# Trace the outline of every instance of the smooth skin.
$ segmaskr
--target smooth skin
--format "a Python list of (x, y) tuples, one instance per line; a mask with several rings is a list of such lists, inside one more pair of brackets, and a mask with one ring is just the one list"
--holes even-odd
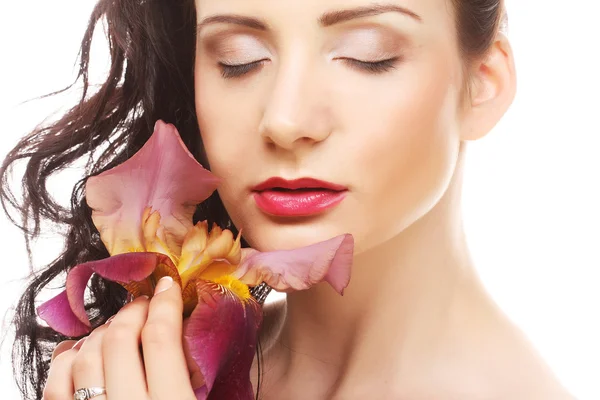
[[(96, 396), (96, 400), (164, 400), (178, 399), (187, 400), (195, 400), (188, 369), (182, 346), (182, 316), (183, 306), (180, 287), (171, 280), (163, 279), (157, 284), (156, 295), (150, 300), (142, 296), (123, 307), (110, 322), (94, 330), (90, 335), (78, 342), (66, 341), (58, 345), (53, 354), (48, 380), (44, 392), (44, 400), (63, 400), (72, 399), (74, 391), (79, 388), (96, 387), (106, 387), (107, 395)], [(143, 359), (140, 350), (140, 343), (143, 350)]]

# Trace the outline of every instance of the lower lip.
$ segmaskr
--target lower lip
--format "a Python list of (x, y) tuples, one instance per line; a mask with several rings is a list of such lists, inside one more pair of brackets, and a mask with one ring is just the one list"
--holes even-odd
[(297, 190), (283, 191), (267, 190), (254, 193), (254, 198), (258, 207), (264, 212), (270, 215), (282, 217), (300, 217), (316, 215), (332, 208), (339, 204), (346, 197), (346, 191), (336, 191), (320, 189), (308, 190)]

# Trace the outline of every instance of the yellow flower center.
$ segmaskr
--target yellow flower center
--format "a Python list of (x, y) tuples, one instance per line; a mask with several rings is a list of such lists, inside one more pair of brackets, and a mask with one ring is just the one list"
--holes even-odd
[(250, 299), (251, 295), (249, 289), (249, 288), (246, 284), (235, 278), (230, 275), (226, 275), (212, 280), (214, 282), (223, 286), (227, 288), (237, 295), (242, 301), (246, 301)]

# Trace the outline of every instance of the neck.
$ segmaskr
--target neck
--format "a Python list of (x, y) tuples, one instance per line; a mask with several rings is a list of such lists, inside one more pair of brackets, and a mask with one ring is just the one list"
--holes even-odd
[(282, 367), (282, 377), (315, 375), (315, 379), (331, 381), (327, 386), (342, 386), (350, 379), (358, 377), (368, 380), (370, 374), (381, 380), (381, 371), (388, 371), (396, 376), (400, 370), (412, 370), (428, 362), (427, 357), (443, 347), (457, 320), (464, 320), (468, 307), (481, 307), (486, 297), (473, 269), (463, 234), (460, 211), (460, 183), (456, 175), (447, 192), (432, 210), (400, 234), (374, 249), (355, 256), (351, 281), (342, 298), (326, 285), (319, 285), (309, 290), (288, 295), (286, 315), (277, 342), (282, 346), (273, 346), (272, 351)]

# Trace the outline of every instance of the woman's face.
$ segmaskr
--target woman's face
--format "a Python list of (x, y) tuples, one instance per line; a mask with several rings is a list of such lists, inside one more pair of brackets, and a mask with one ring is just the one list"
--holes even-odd
[[(199, 27), (196, 66), (196, 105), (200, 128), (212, 172), (225, 180), (218, 191), (234, 223), (252, 246), (261, 250), (282, 249), (306, 245), (344, 233), (354, 234), (358, 253), (392, 238), (432, 208), (447, 188), (455, 167), (459, 150), (461, 123), (460, 98), (463, 85), (463, 65), (458, 53), (452, 9), (446, 0), (391, 0), (375, 3), (368, 0), (196, 0)], [(313, 178), (329, 184), (306, 180), (289, 182), (301, 178)], [(274, 176), (288, 181), (272, 181), (261, 184)]]

